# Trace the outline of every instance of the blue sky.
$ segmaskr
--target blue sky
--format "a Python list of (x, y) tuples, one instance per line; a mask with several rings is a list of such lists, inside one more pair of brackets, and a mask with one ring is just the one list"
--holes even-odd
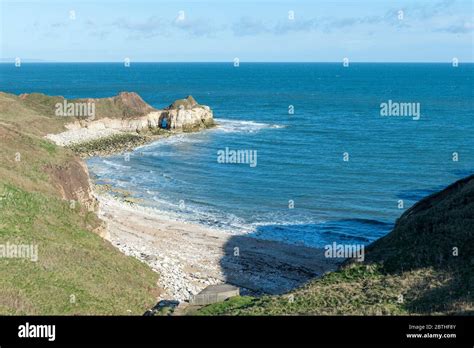
[[(28, 60), (93, 62), (108, 61), (122, 62), (127, 57), (133, 62), (146, 61), (232, 61), (236, 56), (242, 61), (302, 61), (307, 62), (340, 61), (347, 56), (351, 62), (363, 61), (388, 62), (450, 62), (454, 56), (461, 62), (473, 62), (473, 0), (428, 0), (294, 1), (216, 1), (212, 0), (196, 1), (69, 1), (65, 0), (21, 1), (1, 0), (1, 59), (8, 62), (18, 56), (24, 61)], [(289, 11), (294, 11), (294, 20), (290, 19)]]

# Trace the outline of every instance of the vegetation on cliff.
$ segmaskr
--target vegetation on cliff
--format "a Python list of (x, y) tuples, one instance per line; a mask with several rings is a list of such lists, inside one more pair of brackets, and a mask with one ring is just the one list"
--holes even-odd
[[(127, 119), (137, 117), (144, 116), (151, 112), (156, 110), (148, 104), (137, 94), (133, 92), (122, 92), (115, 96), (106, 98), (83, 98), (67, 100), (70, 103), (89, 103), (93, 102), (95, 105), (95, 119), (108, 118), (118, 118)], [(19, 96), (24, 105), (44, 115), (54, 115), (56, 111), (56, 105), (64, 102), (65, 98), (61, 96), (50, 96), (40, 93), (32, 93), (30, 94), (23, 94)]]
[(35, 95), (34, 100), (3, 93), (0, 94), (0, 245), (26, 245), (37, 246), (38, 258), (36, 262), (25, 258), (0, 257), (0, 314), (102, 314), (139, 315), (155, 304), (158, 275), (136, 259), (124, 255), (99, 236), (104, 228), (94, 212), (94, 199), (90, 196), (87, 171), (71, 150), (59, 147), (42, 138), (45, 134), (63, 130), (64, 118), (54, 117), (42, 103), (48, 103), (51, 99)]
[(319, 315), (412, 314), (474, 314), (474, 175), (454, 183), (440, 192), (425, 198), (406, 211), (398, 220), (392, 232), (370, 245), (366, 250), (365, 262), (348, 261), (336, 272), (329, 273), (303, 287), (283, 296), (266, 296), (261, 298), (237, 297), (222, 303), (208, 306), (199, 310), (196, 314), (207, 315), (296, 315), (315, 314)]

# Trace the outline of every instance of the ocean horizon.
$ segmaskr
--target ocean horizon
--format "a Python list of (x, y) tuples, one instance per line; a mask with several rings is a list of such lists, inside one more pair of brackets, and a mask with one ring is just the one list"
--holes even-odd
[[(388, 233), (399, 216), (418, 200), (473, 172), (474, 139), (464, 136), (474, 129), (471, 119), (474, 109), (472, 84), (474, 65), (461, 63), (456, 68), (447, 63), (351, 63), (347, 68), (341, 63), (254, 63), (240, 62), (238, 68), (231, 63), (133, 63), (126, 69), (123, 64), (91, 63), (26, 63), (18, 70), (13, 64), (0, 66), (2, 91), (18, 94), (34, 92), (62, 96), (69, 99), (110, 97), (122, 91), (136, 92), (154, 108), (164, 108), (174, 100), (191, 95), (201, 104), (209, 105), (219, 126), (202, 132), (176, 135), (135, 149), (127, 156), (93, 157), (86, 162), (96, 182), (129, 191), (145, 205), (150, 206), (174, 219), (198, 223), (228, 232), (249, 234), (258, 238), (319, 247), (335, 242), (367, 244)], [(391, 106), (395, 103), (417, 105), (419, 114), (400, 116), (382, 114), (382, 103)], [(219, 160), (219, 154), (247, 150), (247, 156), (254, 154), (254, 162), (236, 163)]]

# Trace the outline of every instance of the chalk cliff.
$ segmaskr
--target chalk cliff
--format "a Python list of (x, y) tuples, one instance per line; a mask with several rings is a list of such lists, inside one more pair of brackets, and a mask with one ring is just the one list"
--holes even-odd
[(190, 129), (190, 130), (208, 127), (214, 125), (213, 114), (209, 107), (204, 105), (199, 105), (192, 96), (189, 96), (185, 99), (181, 99), (176, 101), (163, 111), (160, 115), (161, 119), (169, 119), (169, 129), (181, 129), (185, 130)]
[(131, 92), (123, 92), (114, 97), (94, 99), (79, 99), (68, 101), (72, 103), (93, 103), (95, 107), (95, 113), (93, 117), (73, 117), (70, 122), (63, 124), (67, 131), (57, 134), (48, 134), (47, 138), (62, 146), (88, 141), (124, 132), (134, 132), (141, 133), (156, 129), (165, 129), (175, 131), (194, 131), (212, 126), (214, 123), (212, 110), (207, 106), (198, 104), (192, 96), (178, 100), (162, 110), (156, 109), (147, 104), (138, 94)]

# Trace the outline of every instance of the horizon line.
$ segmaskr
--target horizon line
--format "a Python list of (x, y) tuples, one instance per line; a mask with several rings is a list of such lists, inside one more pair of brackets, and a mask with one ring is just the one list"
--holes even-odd
[[(21, 64), (97, 64), (101, 63), (118, 64), (124, 64), (124, 61), (43, 61), (39, 60), (37, 61), (33, 60), (33, 61), (27, 59), (26, 61), (21, 61)], [(446, 61), (349, 61), (349, 65), (357, 63), (358, 64), (425, 64), (452, 64), (452, 61)], [(229, 61), (131, 61), (129, 65), (146, 63), (165, 64), (173, 63), (178, 64), (182, 63), (185, 64), (195, 64), (218, 63), (233, 64), (233, 60)], [(295, 64), (296, 63), (314, 63), (337, 64), (343, 64), (343, 60), (339, 61), (239, 61), (239, 64), (256, 64), (289, 63)], [(0, 64), (15, 64), (15, 60), (10, 61), (0, 61)], [(474, 60), (472, 61), (458, 61), (459, 64), (473, 64)]]

